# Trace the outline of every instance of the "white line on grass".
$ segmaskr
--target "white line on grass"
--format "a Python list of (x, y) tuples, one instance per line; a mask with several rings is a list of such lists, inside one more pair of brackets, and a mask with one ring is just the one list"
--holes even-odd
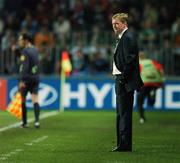
[[(21, 122), (19, 122), (14, 124), (1, 128), (0, 127), (0, 132), (2, 132), (10, 129), (15, 128), (21, 125)], [(52, 112), (45, 113), (40, 116), (40, 119), (44, 119), (49, 117), (57, 115), (59, 112), (57, 111), (50, 111)], [(28, 121), (28, 123), (30, 123), (34, 121), (34, 118), (30, 118)]]
[(24, 150), (21, 149), (16, 149), (6, 154), (1, 154), (0, 156), (0, 160), (4, 160), (2, 161), (6, 160), (13, 155), (14, 155)]
[(35, 139), (28, 143), (25, 143), (25, 145), (30, 146), (35, 145), (33, 144), (38, 143), (42, 141), (43, 141), (49, 137), (46, 135), (45, 136)]
[[(1, 154), (0, 156), (0, 160), (6, 161), (4, 160), (6, 160), (12, 156), (18, 154), (18, 153), (23, 151), (25, 150), (18, 148), (20, 149), (14, 149), (14, 150), (10, 152), (5, 154)], [(41, 142), (48, 138), (48, 136), (46, 135), (41, 137), (40, 137), (36, 139), (34, 139), (30, 142), (24, 144), (24, 145), (31, 146)]]

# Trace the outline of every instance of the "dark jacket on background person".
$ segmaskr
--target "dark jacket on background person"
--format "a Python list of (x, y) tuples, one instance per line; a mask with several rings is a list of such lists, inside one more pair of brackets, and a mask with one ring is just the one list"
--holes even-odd
[(22, 53), (20, 57), (20, 61), (19, 74), (19, 80), (22, 81), (26, 82), (27, 81), (39, 81), (39, 63), (38, 52), (37, 47), (36, 49), (33, 45), (32, 47), (29, 47), (22, 50)]

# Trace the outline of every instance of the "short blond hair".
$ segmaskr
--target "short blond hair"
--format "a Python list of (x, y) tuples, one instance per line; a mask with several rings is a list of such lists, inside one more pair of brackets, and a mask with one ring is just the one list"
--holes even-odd
[(123, 23), (127, 23), (128, 25), (128, 14), (126, 13), (117, 13), (113, 15), (112, 18), (113, 19), (117, 19)]
[(145, 52), (141, 50), (140, 52), (139, 50), (139, 59), (141, 60), (146, 59), (146, 53)]

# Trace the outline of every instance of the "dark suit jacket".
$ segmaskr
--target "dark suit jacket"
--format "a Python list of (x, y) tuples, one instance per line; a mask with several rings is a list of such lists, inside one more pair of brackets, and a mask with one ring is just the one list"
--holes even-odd
[(119, 76), (122, 81), (124, 82), (125, 86), (128, 91), (139, 90), (143, 85), (142, 79), (141, 79), (140, 75), (139, 66), (138, 47), (136, 39), (133, 36), (127, 29), (123, 34), (121, 38), (119, 40), (114, 53), (114, 60), (115, 64), (118, 69), (118, 70), (122, 72), (122, 75)]

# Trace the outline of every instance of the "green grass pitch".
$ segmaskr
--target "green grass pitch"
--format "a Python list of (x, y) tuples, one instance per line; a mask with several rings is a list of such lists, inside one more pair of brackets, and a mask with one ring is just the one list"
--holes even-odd
[[(137, 112), (133, 112), (133, 152), (119, 153), (115, 153), (109, 152), (116, 143), (115, 139), (115, 111), (67, 111), (41, 120), (41, 128), (36, 130), (31, 122), (29, 129), (15, 128), (0, 132), (0, 163), (76, 163), (180, 163), (180, 112), (164, 112), (160, 111), (152, 112), (146, 112), (147, 122), (144, 124), (139, 124)], [(8, 113), (1, 110), (0, 115), (0, 128), (16, 123), (18, 121)], [(28, 118), (33, 117), (33, 113), (29, 111)]]

